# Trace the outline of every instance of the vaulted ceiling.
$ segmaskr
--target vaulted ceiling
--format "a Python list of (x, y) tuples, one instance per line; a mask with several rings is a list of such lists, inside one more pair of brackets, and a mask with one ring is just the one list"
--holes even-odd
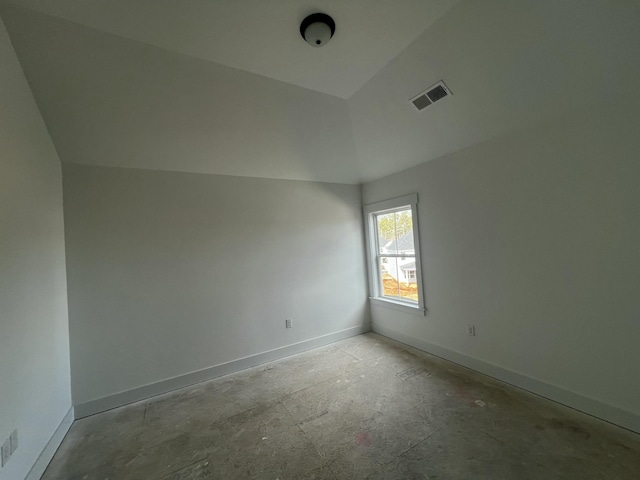
[[(356, 183), (380, 177), (573, 110), (610, 102), (639, 102), (635, 89), (640, 79), (639, 45), (640, 4), (632, 0), (604, 2), (597, 0), (462, 0), (271, 0), (187, 0), (179, 2), (142, 0), (58, 0), (52, 3), (35, 0), (2, 0), (0, 11), (58, 152), (63, 162), (249, 176)], [(331, 14), (337, 22), (336, 35), (323, 49), (310, 48), (300, 37), (298, 27), (303, 17), (318, 10)], [(454, 94), (420, 113), (415, 110), (408, 99), (442, 78)]]
[[(294, 0), (183, 0), (179, 1), (137, 0), (111, 0), (107, 2), (97, 0), (15, 0), (11, 3), (129, 39), (134, 40), (343, 98), (348, 98), (378, 71), (455, 4), (458, 0), (324, 0), (317, 2)], [(324, 48), (311, 52), (298, 33), (301, 21), (308, 15), (319, 10), (329, 13), (337, 20), (337, 29), (333, 40)]]

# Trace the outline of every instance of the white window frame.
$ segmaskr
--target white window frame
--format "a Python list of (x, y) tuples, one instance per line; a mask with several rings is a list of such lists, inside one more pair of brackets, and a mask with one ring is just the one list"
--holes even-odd
[[(426, 311), (422, 278), (418, 219), (417, 208), (418, 198), (417, 193), (401, 197), (365, 205), (363, 209), (364, 213), (368, 268), (370, 289), (370, 304), (392, 308), (419, 315), (425, 315)], [(412, 216), (416, 271), (416, 277), (418, 296), (418, 302), (405, 301), (401, 299), (383, 297), (381, 290), (380, 272), (378, 266), (378, 257), (383, 256), (390, 256), (381, 254), (378, 242), (377, 227), (375, 221), (375, 216), (410, 207)]]

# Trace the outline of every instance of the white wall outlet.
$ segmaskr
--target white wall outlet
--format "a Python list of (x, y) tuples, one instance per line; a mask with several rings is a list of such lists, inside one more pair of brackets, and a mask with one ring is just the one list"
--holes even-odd
[(475, 336), (476, 332), (475, 331), (475, 325), (467, 325), (467, 334), (470, 336)]
[(285, 328), (292, 328), (292, 320), (291, 318), (287, 318), (285, 321)]
[(10, 436), (10, 454), (12, 455), (18, 447), (18, 433), (17, 429), (14, 429)]
[(0, 448), (1, 452), (1, 466), (4, 467), (7, 463), (11, 454), (10, 448), (10, 440), (11, 439), (7, 438)]

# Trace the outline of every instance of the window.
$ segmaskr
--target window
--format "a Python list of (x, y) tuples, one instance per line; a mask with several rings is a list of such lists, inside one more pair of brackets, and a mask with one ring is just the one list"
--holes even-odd
[(367, 239), (370, 283), (371, 289), (371, 301), (377, 304), (405, 309), (409, 308), (414, 313), (425, 313), (420, 269), (419, 244), (416, 209), (417, 205), (417, 195), (412, 195), (365, 206), (364, 210), (367, 229)]

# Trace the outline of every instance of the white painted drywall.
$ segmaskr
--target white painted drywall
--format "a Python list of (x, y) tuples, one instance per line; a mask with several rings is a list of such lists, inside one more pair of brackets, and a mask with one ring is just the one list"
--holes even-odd
[(342, 99), (210, 62), (98, 31), (66, 21), (16, 8), (5, 7), (2, 11), (13, 42), (62, 161), (72, 163), (246, 176), (346, 183), (357, 183), (359, 179), (347, 103)]
[[(64, 196), (68, 275), (73, 400), (75, 405), (355, 326), (369, 324), (364, 261), (360, 190), (359, 186), (295, 181), (262, 179), (63, 164)], [(293, 318), (293, 328), (285, 330), (285, 318)]]
[[(628, 99), (626, 103), (605, 106), (594, 103), (591, 107), (461, 151), (362, 186), (364, 204), (417, 192), (423, 269), (428, 315), (423, 318), (384, 308), (372, 307), (373, 328), (394, 331), (405, 337), (418, 339), (565, 389), (639, 416), (640, 412), (640, 302), (640, 214), (640, 161), (640, 107), (637, 100)], [(476, 337), (466, 336), (466, 324), (476, 325)]]
[[(266, 2), (262, 0), (223, 1), (182, 0), (178, 2), (159, 2), (155, 0), (111, 0), (107, 3), (82, 0), (57, 0), (53, 2), (38, 0), (3, 0), (112, 34), (315, 90), (344, 98), (348, 97), (431, 24), (459, 0), (282, 0)], [(299, 33), (300, 22), (308, 15), (320, 11), (330, 14), (338, 24), (332, 41), (321, 49), (311, 50)]]
[[(640, 63), (637, 59), (640, 42), (640, 2), (625, 0), (612, 1), (590, 0), (465, 0), (456, 5), (374, 76), (348, 100), (353, 124), (353, 133), (364, 182), (373, 180), (519, 129), (530, 127), (547, 118), (579, 108), (588, 108), (595, 103), (636, 97), (640, 76)], [(419, 112), (408, 100), (443, 79), (454, 94)]]
[[(63, 162), (271, 178), (354, 183), (373, 180), (534, 124), (560, 113), (588, 107), (595, 101), (636, 97), (640, 74), (636, 45), (640, 44), (640, 2), (629, 0), (606, 2), (598, 0), (469, 0), (459, 2), (440, 17), (452, 2), (438, 1), (432, 20), (423, 22), (426, 30), (384, 67), (376, 61), (376, 73), (346, 101), (216, 63), (184, 54), (190, 32), (166, 20), (167, 9), (159, 7), (141, 20), (142, 6), (89, 6), (68, 10), (70, 3), (15, 0), (26, 5), (56, 3), (36, 8), (93, 25), (96, 29), (10, 5), (0, 6), (25, 72)], [(352, 83), (357, 74), (324, 56), (342, 42), (349, 42), (338, 56), (366, 41), (366, 36), (357, 36), (355, 31), (324, 48), (311, 50), (301, 63), (297, 54), (288, 59), (291, 71), (313, 63), (303, 76), (320, 68), (323, 72), (312, 83)], [(419, 113), (408, 100), (441, 79), (454, 94)], [(236, 2), (223, 17), (233, 26), (243, 2)], [(232, 55), (247, 46), (222, 44), (210, 48)], [(394, 36), (393, 22), (378, 29), (380, 36)], [(265, 52), (263, 61), (271, 73), (276, 65)], [(168, 50), (123, 37), (127, 36), (165, 46)], [(160, 43), (156, 22), (163, 24)], [(117, 15), (131, 7), (131, 16)], [(339, 8), (353, 13), (353, 5)], [(373, 17), (391, 4), (384, 3)], [(122, 35), (105, 34), (100, 28)], [(402, 11), (399, 1), (392, 6)]]
[(4, 441), (16, 427), (19, 432), (19, 446), (5, 467), (0, 470), (0, 480), (24, 479), (71, 406), (70, 377), (61, 172), (60, 163), (3, 25), (0, 20), (0, 444)]

